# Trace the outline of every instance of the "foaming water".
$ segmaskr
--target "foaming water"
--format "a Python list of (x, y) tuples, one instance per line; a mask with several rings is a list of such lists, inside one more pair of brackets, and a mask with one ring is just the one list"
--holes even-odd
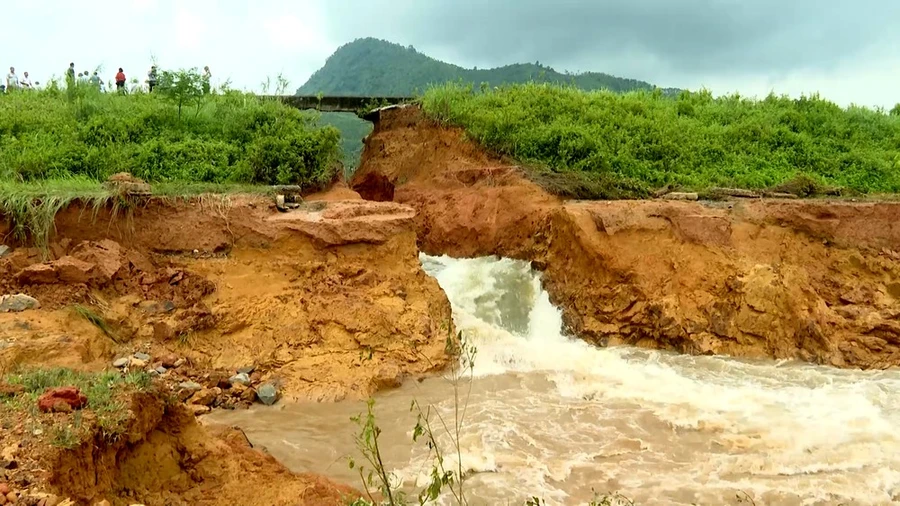
[[(463, 260), (422, 256), (423, 267), (438, 280), (452, 302), (455, 324), (478, 350), (466, 424), (461, 439), (463, 467), (475, 472), (466, 482), (474, 504), (521, 504), (527, 496), (541, 496), (550, 504), (584, 504), (597, 492), (619, 491), (639, 504), (737, 504), (736, 493), (747, 492), (759, 504), (889, 504), (900, 495), (900, 373), (849, 371), (788, 362), (744, 361), (714, 357), (694, 357), (628, 348), (597, 348), (564, 335), (560, 311), (551, 304), (538, 275), (524, 262), (492, 258)], [(359, 477), (346, 468), (345, 457), (353, 452), (351, 416), (365, 408), (360, 402), (306, 404), (213, 415), (216, 420), (242, 426), (252, 441), (265, 445), (271, 453), (296, 470), (319, 472), (354, 485)], [(409, 440), (415, 420), (409, 413), (410, 399), (431, 402), (448, 413), (453, 409), (452, 390), (444, 379), (434, 378), (379, 395), (377, 409), (387, 463), (411, 491), (428, 469), (425, 449)]]

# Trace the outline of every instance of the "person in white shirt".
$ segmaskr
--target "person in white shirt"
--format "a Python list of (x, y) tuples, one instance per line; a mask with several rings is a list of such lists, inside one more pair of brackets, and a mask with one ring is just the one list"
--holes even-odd
[(15, 73), (15, 68), (10, 66), (10, 71), (6, 79), (6, 88), (7, 92), (16, 91), (19, 87), (20, 82), (18, 77)]
[(30, 79), (29, 74), (27, 71), (23, 73), (23, 77), (20, 82), (20, 86), (25, 89), (33, 89), (33, 85)]

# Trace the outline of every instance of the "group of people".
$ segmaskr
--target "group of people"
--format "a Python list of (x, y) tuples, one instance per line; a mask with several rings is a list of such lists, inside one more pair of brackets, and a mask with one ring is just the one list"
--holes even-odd
[(9, 72), (6, 77), (5, 81), (1, 86), (3, 92), (21, 89), (32, 89), (37, 87), (41, 84), (38, 82), (32, 82), (27, 71), (23, 73), (23, 77), (21, 78), (17, 75), (14, 67), (10, 67)]
[[(84, 85), (93, 86), (102, 92), (106, 91), (107, 84), (99, 77), (99, 71), (87, 71), (76, 73), (75, 63), (71, 63), (65, 73), (67, 86)], [(0, 87), (0, 93), (4, 92), (9, 93), (21, 90), (37, 89), (40, 85), (38, 81), (32, 82), (28, 71), (24, 72), (21, 78), (17, 75), (14, 67), (10, 67), (9, 72)], [(159, 79), (157, 65), (152, 65), (147, 74), (146, 83), (151, 94), (158, 85)], [(119, 68), (114, 78), (117, 93), (127, 93), (127, 79), (123, 68)], [(210, 92), (211, 73), (209, 66), (205, 66), (202, 76), (202, 87), (205, 94)], [(133, 79), (131, 91), (136, 91), (140, 88), (137, 79)]]

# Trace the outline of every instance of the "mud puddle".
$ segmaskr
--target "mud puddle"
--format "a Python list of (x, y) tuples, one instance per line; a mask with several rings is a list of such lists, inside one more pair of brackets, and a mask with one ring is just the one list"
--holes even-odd
[[(618, 491), (642, 504), (737, 504), (736, 494), (746, 492), (759, 504), (887, 504), (900, 494), (900, 439), (894, 429), (900, 421), (900, 372), (866, 372), (835, 369), (792, 362), (752, 361), (679, 355), (627, 347), (597, 348), (563, 334), (560, 311), (551, 305), (538, 277), (524, 262), (486, 258), (466, 260), (422, 256), (423, 264), (448, 293), (457, 325), (478, 348), (476, 370), (461, 447), (464, 467), (477, 472), (466, 482), (474, 504), (519, 504), (529, 495), (539, 495), (552, 504), (584, 504), (597, 492)], [(344, 483), (356, 483), (359, 476), (347, 468), (346, 456), (352, 454), (354, 425), (348, 419), (366, 408), (360, 401), (331, 404), (290, 404), (282, 408), (216, 413), (210, 420), (241, 426), (254, 444), (262, 445), (290, 468), (324, 474)], [(426, 449), (410, 442), (415, 418), (409, 412), (410, 400), (430, 401), (449, 413), (453, 408), (452, 391), (444, 379), (435, 378), (377, 395), (377, 411), (387, 463), (411, 491), (427, 477)]]

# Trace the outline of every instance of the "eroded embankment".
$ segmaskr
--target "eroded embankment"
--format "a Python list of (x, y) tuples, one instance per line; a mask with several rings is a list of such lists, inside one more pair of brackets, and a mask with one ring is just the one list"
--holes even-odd
[[(38, 250), (20, 247), (0, 260), (0, 293), (26, 293), (41, 302), (41, 309), (0, 315), (0, 363), (5, 367), (35, 365), (96, 369), (108, 367), (114, 357), (142, 349), (155, 357), (176, 353), (197, 371), (223, 370), (227, 375), (242, 367), (255, 366), (254, 381), (277, 381), (286, 397), (323, 400), (366, 396), (379, 388), (398, 384), (406, 376), (423, 374), (446, 365), (445, 344), (450, 307), (437, 283), (420, 269), (411, 209), (397, 204), (356, 201), (310, 202), (306, 209), (278, 214), (270, 201), (256, 198), (212, 199), (177, 203), (152, 201), (126, 215), (102, 208), (97, 214), (74, 205), (58, 215), (47, 261)], [(72, 309), (73, 304), (82, 304), (103, 317), (112, 335), (108, 336)]]
[(423, 118), (417, 108), (385, 110), (367, 141), (363, 161), (350, 185), (366, 199), (404, 203), (415, 208), (420, 247), (428, 253), (458, 256), (499, 255), (531, 260), (544, 272), (545, 285), (555, 304), (563, 309), (565, 322), (575, 334), (601, 345), (625, 343), (697, 354), (723, 354), (747, 357), (796, 358), (844, 367), (884, 368), (900, 364), (900, 229), (897, 224), (900, 204), (809, 201), (736, 200), (727, 202), (691, 203), (659, 201), (569, 202), (553, 197), (523, 177), (521, 171), (510, 163), (490, 156), (466, 140), (460, 130), (441, 127)]

